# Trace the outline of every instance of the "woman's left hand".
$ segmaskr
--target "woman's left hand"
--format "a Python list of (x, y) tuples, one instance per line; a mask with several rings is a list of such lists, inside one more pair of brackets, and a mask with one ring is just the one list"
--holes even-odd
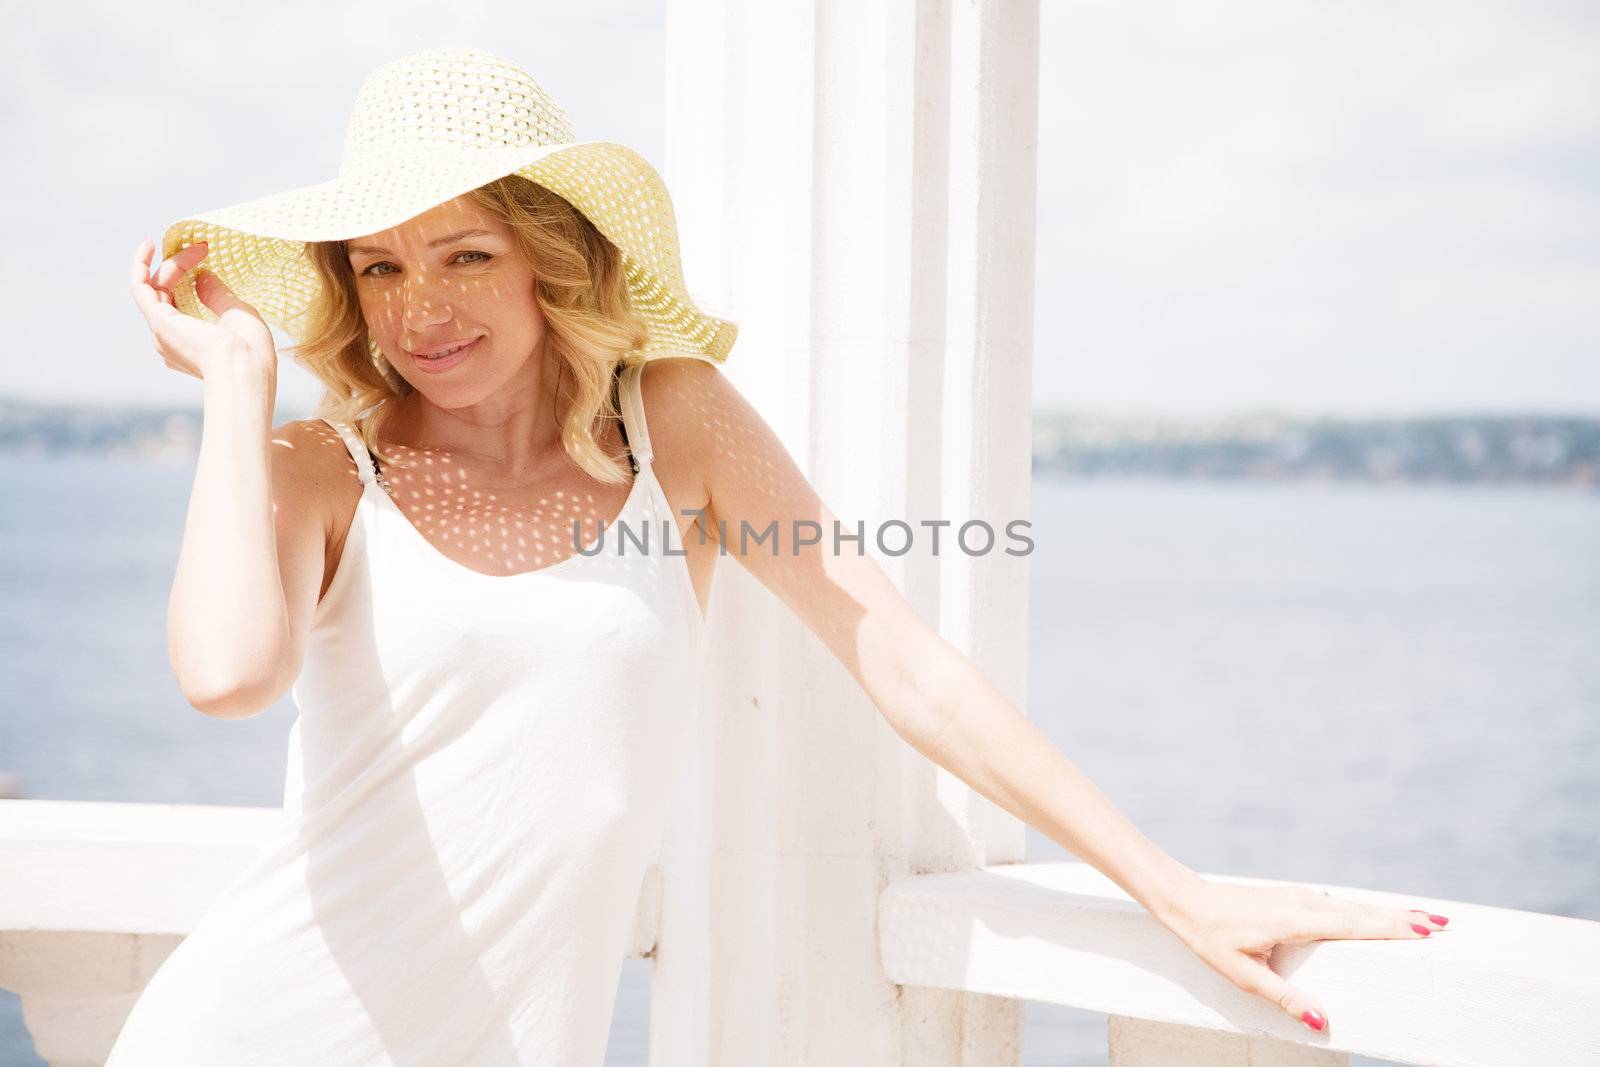
[(1298, 886), (1254, 886), (1213, 882), (1196, 876), (1159, 918), (1206, 963), (1243, 990), (1266, 999), (1314, 1031), (1325, 1032), (1329, 1021), (1317, 1000), (1276, 973), (1268, 964), (1275, 946), (1331, 939), (1418, 939), (1442, 928), (1449, 919), (1422, 911), (1362, 903)]

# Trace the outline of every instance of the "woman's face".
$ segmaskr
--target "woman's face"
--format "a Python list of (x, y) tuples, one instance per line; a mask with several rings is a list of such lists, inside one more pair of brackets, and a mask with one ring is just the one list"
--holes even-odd
[[(529, 378), (536, 389), (546, 324), (533, 295), (534, 277), (508, 227), (463, 196), (444, 203), (389, 230), (348, 241), (347, 250), (364, 319), (374, 340), (393, 369), (431, 402), (446, 408), (461, 408), (510, 391), (505, 388), (515, 378)], [(464, 342), (473, 342), (464, 352), (432, 361), (424, 356)]]

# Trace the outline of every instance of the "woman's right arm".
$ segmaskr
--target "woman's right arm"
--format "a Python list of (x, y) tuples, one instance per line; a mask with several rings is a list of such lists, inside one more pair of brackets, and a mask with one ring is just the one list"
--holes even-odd
[(276, 388), (276, 353), (270, 331), (257, 313), (208, 272), (198, 278), (197, 295), (220, 319), (214, 324), (180, 314), (171, 304), (171, 288), (205, 254), (203, 245), (183, 250), (148, 276), (153, 244), (141, 243), (131, 280), (134, 294), (168, 366), (203, 380), (204, 416), (200, 450), (168, 611), (167, 638), (172, 669), (186, 699), (203, 713), (224, 718), (245, 718), (269, 707), (297, 677), (321, 582), (328, 525), (314, 487), (307, 451), (285, 446), (302, 433), (275, 434), (270, 423)]
[(278, 699), (298, 675), (323, 573), (327, 525), (306, 480), (306, 455), (291, 439), (305, 436), (291, 427), (275, 433), (271, 425), (272, 387), (252, 371), (214, 371), (205, 378), (204, 429), (179, 558), (169, 601), (167, 632), (170, 663), (187, 701), (201, 712), (223, 718), (244, 718), (262, 711)]

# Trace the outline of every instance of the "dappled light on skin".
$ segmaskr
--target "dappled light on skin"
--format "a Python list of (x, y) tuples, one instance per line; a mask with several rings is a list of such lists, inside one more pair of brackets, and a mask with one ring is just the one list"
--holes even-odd
[[(572, 462), (560, 440), (560, 426), (552, 402), (558, 367), (546, 354), (547, 328), (535, 294), (536, 277), (510, 225), (462, 195), (393, 228), (347, 241), (344, 248), (367, 331), (389, 367), (411, 387), (381, 428), (379, 486), (411, 530), (445, 560), (487, 576), (509, 577), (557, 567), (599, 540), (603, 551), (613, 551), (616, 524), (632, 495), (635, 481), (606, 485)], [(460, 359), (429, 363), (423, 353), (470, 342)], [(609, 453), (621, 451), (621, 437), (614, 422), (598, 435)]]
[[(446, 202), (394, 228), (348, 241), (346, 252), (362, 314), (375, 343), (395, 372), (434, 403), (450, 409), (478, 403), (501, 393), (516, 380), (529, 385), (529, 356), (541, 349), (546, 327), (534, 294), (536, 277), (519, 249), (512, 228), (464, 196)], [(431, 372), (413, 353), (476, 337), (482, 340), (464, 361), (439, 373)]]
[[(867, 608), (844, 588), (847, 578), (861, 576), (861, 586), (888, 598), (894, 589), (869, 555), (858, 555), (856, 542), (844, 542), (835, 553), (832, 534), (836, 514), (824, 504), (765, 420), (719, 371), (692, 359), (668, 359), (645, 369), (643, 392), (655, 455), (655, 471), (675, 509), (704, 507), (699, 526), (683, 526), (691, 577), (704, 607), (719, 556), (730, 556), (803, 617), (818, 617), (804, 608), (820, 603), (826, 606), (818, 630), (846, 667), (854, 670), (859, 661), (859, 630)], [(847, 533), (855, 532), (856, 518), (838, 519)], [(799, 527), (809, 521), (818, 528)]]
[(415, 530), (442, 555), (468, 569), (495, 576), (508, 576), (552, 567), (572, 557), (604, 536), (604, 551), (615, 552), (615, 524), (631, 493), (633, 482), (617, 486), (603, 485), (575, 468), (528, 488), (498, 487), (466, 463), (438, 450), (421, 450), (390, 443), (384, 449), (393, 453), (390, 462), (382, 465), (382, 477), (388, 484), (390, 498)]
[[(670, 410), (677, 425), (660, 427), (660, 419), (650, 425), (658, 454), (657, 469), (665, 481), (670, 460), (662, 451), (677, 437), (698, 440), (707, 467), (720, 471), (720, 480), (738, 487), (737, 502), (730, 498), (719, 513), (717, 500), (710, 500), (706, 521), (707, 540), (726, 537), (725, 554), (732, 556), (819, 556), (824, 546), (805, 546), (796, 553), (795, 522), (809, 520), (825, 524), (825, 544), (830, 552), (832, 512), (823, 507), (796, 466), (788, 462), (778, 463), (774, 457), (786, 455), (772, 430), (746, 406), (721, 405), (689, 377), (660, 375), (656, 380), (646, 377), (646, 403), (654, 399), (658, 410)], [(772, 536), (758, 540), (769, 525), (776, 523)], [(741, 528), (746, 531), (741, 546)]]
[[(618, 486), (601, 484), (562, 458), (550, 474), (521, 487), (497, 481), (476, 459), (463, 459), (441, 449), (418, 449), (383, 440), (382, 449), (390, 458), (378, 466), (379, 483), (363, 486), (355, 463), (341, 437), (322, 420), (306, 420), (273, 439), (276, 448), (292, 449), (294, 436), (321, 453), (322, 476), (338, 486), (330, 499), (331, 523), (319, 600), (326, 595), (338, 572), (364, 499), (394, 513), (389, 517), (405, 526), (404, 535), (417, 540), (424, 556), (495, 579), (541, 572), (569, 561), (611, 569), (636, 567), (644, 555), (661, 555), (664, 535), (660, 518), (647, 521), (634, 496), (645, 488), (635, 478)], [(603, 446), (619, 447), (622, 438), (612, 425), (600, 436)], [(648, 552), (640, 550), (638, 539), (646, 540)], [(628, 537), (621, 535), (624, 512)], [(386, 493), (381, 482), (388, 481), (393, 492)]]

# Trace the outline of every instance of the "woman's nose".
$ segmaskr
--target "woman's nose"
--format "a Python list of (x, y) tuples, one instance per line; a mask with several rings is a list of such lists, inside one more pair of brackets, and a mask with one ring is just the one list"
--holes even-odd
[(445, 322), (451, 317), (452, 311), (449, 303), (437, 288), (424, 285), (413, 287), (408, 283), (404, 289), (402, 311), (403, 324), (406, 330), (413, 333), (424, 334), (437, 324)]

